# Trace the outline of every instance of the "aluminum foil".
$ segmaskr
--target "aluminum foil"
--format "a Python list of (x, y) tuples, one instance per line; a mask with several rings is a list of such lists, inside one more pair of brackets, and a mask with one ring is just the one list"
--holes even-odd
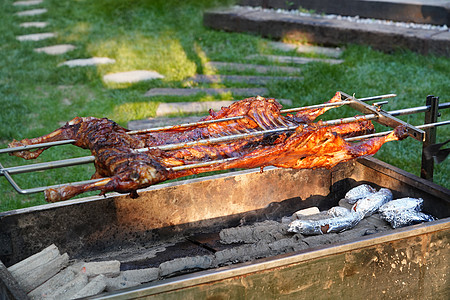
[(394, 200), (387, 203), (380, 207), (379, 211), (382, 219), (383, 219), (390, 223), (393, 228), (398, 228), (410, 225), (431, 221), (436, 219), (432, 216), (421, 212), (423, 201), (423, 199), (419, 198), (403, 198)]
[(288, 228), (288, 232), (298, 233), (306, 235), (317, 235), (329, 233), (334, 232), (341, 232), (352, 228), (355, 226), (363, 219), (364, 215), (358, 212), (351, 212), (345, 208), (344, 209), (348, 212), (344, 212), (341, 208), (337, 208), (339, 209), (335, 209), (333, 213), (337, 212), (340, 216), (326, 218), (318, 220), (310, 220), (306, 219), (300, 220), (296, 220), (290, 223)]
[(357, 202), (359, 200), (365, 198), (374, 193), (376, 193), (376, 189), (367, 184), (363, 184), (351, 189), (346, 193), (345, 198), (346, 199), (348, 203), (353, 204)]
[(359, 212), (363, 214), (363, 216), (370, 216), (374, 213), (377, 212), (380, 207), (384, 204), (392, 200), (393, 198), (392, 192), (388, 189), (382, 187), (379, 191), (357, 201), (353, 206), (351, 210), (355, 212)]

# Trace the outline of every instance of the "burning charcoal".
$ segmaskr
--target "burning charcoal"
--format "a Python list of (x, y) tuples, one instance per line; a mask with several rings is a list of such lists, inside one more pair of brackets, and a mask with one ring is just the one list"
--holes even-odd
[(204, 255), (206, 256), (187, 257), (179, 258), (164, 262), (159, 266), (160, 274), (162, 276), (167, 276), (178, 272), (190, 270), (201, 269), (206, 269), (212, 267), (214, 256), (210, 255)]
[(118, 277), (128, 281), (143, 283), (153, 281), (159, 278), (159, 268), (144, 268), (146, 269), (141, 269), (122, 271)]
[(111, 260), (113, 261), (90, 262), (89, 262), (82, 264), (77, 264), (77, 268), (76, 272), (78, 273), (79, 272), (84, 274), (89, 277), (94, 277), (98, 275), (102, 274), (106, 276), (113, 277), (118, 276), (120, 272), (120, 262), (116, 260)]
[(58, 289), (51, 295), (50, 296), (51, 299), (69, 299), (82, 289), (88, 284), (88, 277), (84, 274), (78, 274), (75, 278)]
[(394, 200), (380, 207), (380, 211), (381, 217), (385, 220), (390, 223), (393, 228), (397, 228), (420, 223), (432, 221), (436, 219), (430, 215), (425, 214), (420, 211), (422, 207), (423, 199), (407, 198), (402, 198), (400, 199)]
[(346, 193), (345, 198), (346, 199), (348, 203), (353, 204), (357, 202), (359, 200), (367, 197), (372, 194), (376, 192), (376, 189), (367, 184), (363, 184), (351, 189)]
[(275, 221), (264, 221), (266, 222), (256, 223), (250, 226), (245, 226), (223, 229), (219, 234), (221, 241), (221, 243), (225, 244), (240, 243), (254, 243), (259, 241), (272, 242), (278, 239), (283, 238), (286, 233), (286, 225)]
[(385, 188), (381, 188), (378, 192), (372, 194), (365, 198), (358, 200), (353, 206), (351, 211), (360, 212), (365, 216), (369, 216), (378, 211), (379, 208), (384, 204), (392, 200), (393, 196), (391, 191)]
[(26, 268), (20, 268), (21, 272), (22, 271), (26, 270), (25, 272), (21, 273), (17, 271), (11, 273), (16, 279), (20, 285), (27, 293), (31, 291), (52, 277), (56, 274), (63, 268), (66, 266), (69, 260), (67, 253), (56, 257), (46, 263), (35, 268), (27, 271)]
[(40, 266), (48, 263), (52, 260), (61, 255), (57, 247), (53, 244), (41, 251), (9, 267), (8, 270), (11, 274), (16, 275), (23, 274), (27, 273), (36, 268)]
[(137, 286), (141, 284), (139, 282), (129, 281), (122, 278), (116, 277), (114, 278), (106, 278), (106, 290), (109, 292), (118, 290), (122, 289)]
[(45, 298), (54, 293), (58, 289), (75, 278), (75, 273), (68, 268), (66, 268), (29, 293), (28, 296), (32, 299), (40, 299)]
[(106, 277), (103, 275), (99, 275), (95, 277), (86, 285), (74, 295), (70, 299), (75, 299), (96, 295), (102, 292), (106, 289)]
[(315, 235), (328, 233), (335, 232), (340, 232), (345, 230), (350, 229), (357, 225), (364, 216), (362, 213), (356, 212), (352, 212), (342, 216), (338, 217), (334, 217), (318, 220), (296, 220), (289, 224), (288, 232), (298, 233), (306, 235)]

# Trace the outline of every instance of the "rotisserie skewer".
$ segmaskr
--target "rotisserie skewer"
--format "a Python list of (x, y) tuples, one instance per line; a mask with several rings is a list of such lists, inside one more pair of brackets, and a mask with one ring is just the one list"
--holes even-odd
[[(137, 196), (136, 190), (164, 180), (204, 172), (235, 168), (264, 167), (270, 165), (295, 168), (331, 167), (340, 162), (360, 156), (375, 153), (384, 142), (406, 138), (407, 126), (402, 126), (386, 136), (378, 137), (356, 144), (350, 144), (345, 141), (346, 137), (364, 134), (373, 130), (373, 126), (367, 119), (378, 119), (378, 113), (355, 117), (316, 123), (311, 123), (316, 117), (332, 107), (334, 103), (353, 102), (348, 100), (342, 101), (339, 93), (325, 105), (306, 109), (301, 108), (295, 116), (289, 115), (284, 118), (281, 114), (281, 106), (272, 99), (257, 98), (247, 99), (218, 112), (210, 112), (210, 116), (197, 124), (198, 128), (192, 125), (184, 127), (174, 126), (153, 132), (135, 133), (139, 138), (134, 138), (129, 131), (106, 119), (86, 118), (75, 118), (64, 127), (46, 136), (39, 138), (11, 143), (12, 147), (43, 142), (58, 143), (60, 139), (67, 141), (73, 139), (74, 145), (90, 149), (94, 156), (81, 158), (84, 162), (95, 159), (96, 172), (93, 176), (93, 180), (71, 185), (60, 185), (46, 188), (47, 200), (52, 202), (67, 199), (85, 191), (100, 190), (102, 194), (112, 190)], [(26, 158), (36, 158), (45, 148), (31, 152), (26, 149), (14, 154)], [(11, 181), (10, 174), (26, 171), (18, 167), (0, 169), (2, 173)], [(44, 164), (35, 166), (32, 170), (45, 169)], [(73, 159), (72, 164), (78, 164), (77, 159)], [(55, 167), (65, 164), (56, 162)], [(216, 120), (220, 122), (201, 123)], [(16, 151), (24, 148), (10, 148)]]

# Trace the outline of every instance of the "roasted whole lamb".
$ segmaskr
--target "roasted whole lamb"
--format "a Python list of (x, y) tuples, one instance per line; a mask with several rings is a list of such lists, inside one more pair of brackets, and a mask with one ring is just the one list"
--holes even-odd
[[(134, 197), (138, 196), (136, 190), (167, 180), (198, 173), (236, 168), (249, 168), (271, 166), (300, 169), (307, 168), (332, 167), (339, 163), (365, 155), (373, 155), (387, 141), (399, 140), (406, 137), (406, 129), (402, 126), (397, 127), (391, 134), (357, 143), (345, 142), (345, 138), (374, 132), (373, 124), (367, 120), (332, 126), (325, 126), (321, 121), (313, 123), (316, 118), (330, 108), (311, 109), (284, 116), (280, 113), (282, 106), (273, 99), (254, 97), (235, 102), (230, 107), (224, 107), (218, 112), (210, 111), (210, 115), (202, 120), (212, 120), (240, 116), (240, 119), (173, 129), (161, 132), (130, 134), (128, 130), (105, 118), (77, 117), (67, 123), (62, 127), (47, 135), (40, 137), (11, 142), (8, 147), (15, 147), (62, 140), (75, 139), (74, 145), (90, 150), (95, 159), (96, 173), (91, 177), (100, 181), (81, 185), (67, 185), (45, 191), (46, 200), (50, 202), (66, 200), (84, 192), (100, 190), (102, 194), (113, 191), (127, 193)], [(184, 147), (180, 149), (162, 151), (158, 146), (181, 143), (270, 129), (275, 129), (289, 126), (297, 129), (281, 132), (269, 133), (229, 142)], [(225, 158), (229, 159), (211, 165), (182, 170), (173, 170), (174, 167)], [(34, 151), (17, 151), (12, 154), (27, 159), (37, 158), (45, 149), (39, 149)], [(341, 101), (341, 93), (337, 93), (328, 103)], [(142, 152), (135, 149), (148, 149)]]

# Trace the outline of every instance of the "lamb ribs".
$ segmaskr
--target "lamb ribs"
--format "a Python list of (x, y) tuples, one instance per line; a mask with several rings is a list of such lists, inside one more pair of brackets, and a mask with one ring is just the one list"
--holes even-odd
[[(391, 134), (357, 143), (349, 143), (343, 140), (347, 137), (366, 134), (374, 131), (373, 124), (367, 120), (331, 126), (326, 126), (321, 122), (311, 123), (320, 115), (331, 107), (326, 107), (301, 111), (295, 114), (281, 115), (281, 105), (273, 99), (254, 97), (235, 102), (230, 107), (224, 107), (218, 112), (210, 111), (210, 115), (202, 120), (214, 120), (239, 116), (239, 119), (183, 128), (174, 128), (170, 130), (137, 134), (130, 134), (128, 130), (105, 118), (100, 119), (92, 117), (75, 118), (62, 127), (47, 135), (41, 137), (11, 142), (8, 147), (15, 147), (64, 140), (75, 140), (74, 145), (90, 150), (95, 159), (96, 173), (91, 177), (100, 181), (79, 185), (66, 185), (56, 188), (50, 188), (45, 191), (46, 200), (50, 202), (66, 200), (84, 192), (100, 190), (102, 194), (113, 191), (129, 194), (133, 197), (137, 197), (136, 190), (160, 182), (198, 173), (236, 168), (248, 168), (274, 166), (299, 169), (324, 167), (330, 168), (341, 162), (362, 156), (374, 154), (385, 142), (406, 138), (406, 129), (402, 126), (397, 127)], [(190, 146), (172, 150), (161, 150), (157, 146), (179, 143), (186, 143), (199, 140), (294, 126), (295, 130), (263, 134), (229, 142)], [(45, 149), (39, 149), (34, 151), (19, 151), (12, 154), (27, 159), (37, 158)], [(174, 167), (198, 163), (218, 159), (217, 163), (203, 167), (198, 167), (182, 170), (173, 170)], [(342, 101), (339, 92), (327, 103), (334, 103)], [(147, 151), (135, 151), (144, 147)]]

